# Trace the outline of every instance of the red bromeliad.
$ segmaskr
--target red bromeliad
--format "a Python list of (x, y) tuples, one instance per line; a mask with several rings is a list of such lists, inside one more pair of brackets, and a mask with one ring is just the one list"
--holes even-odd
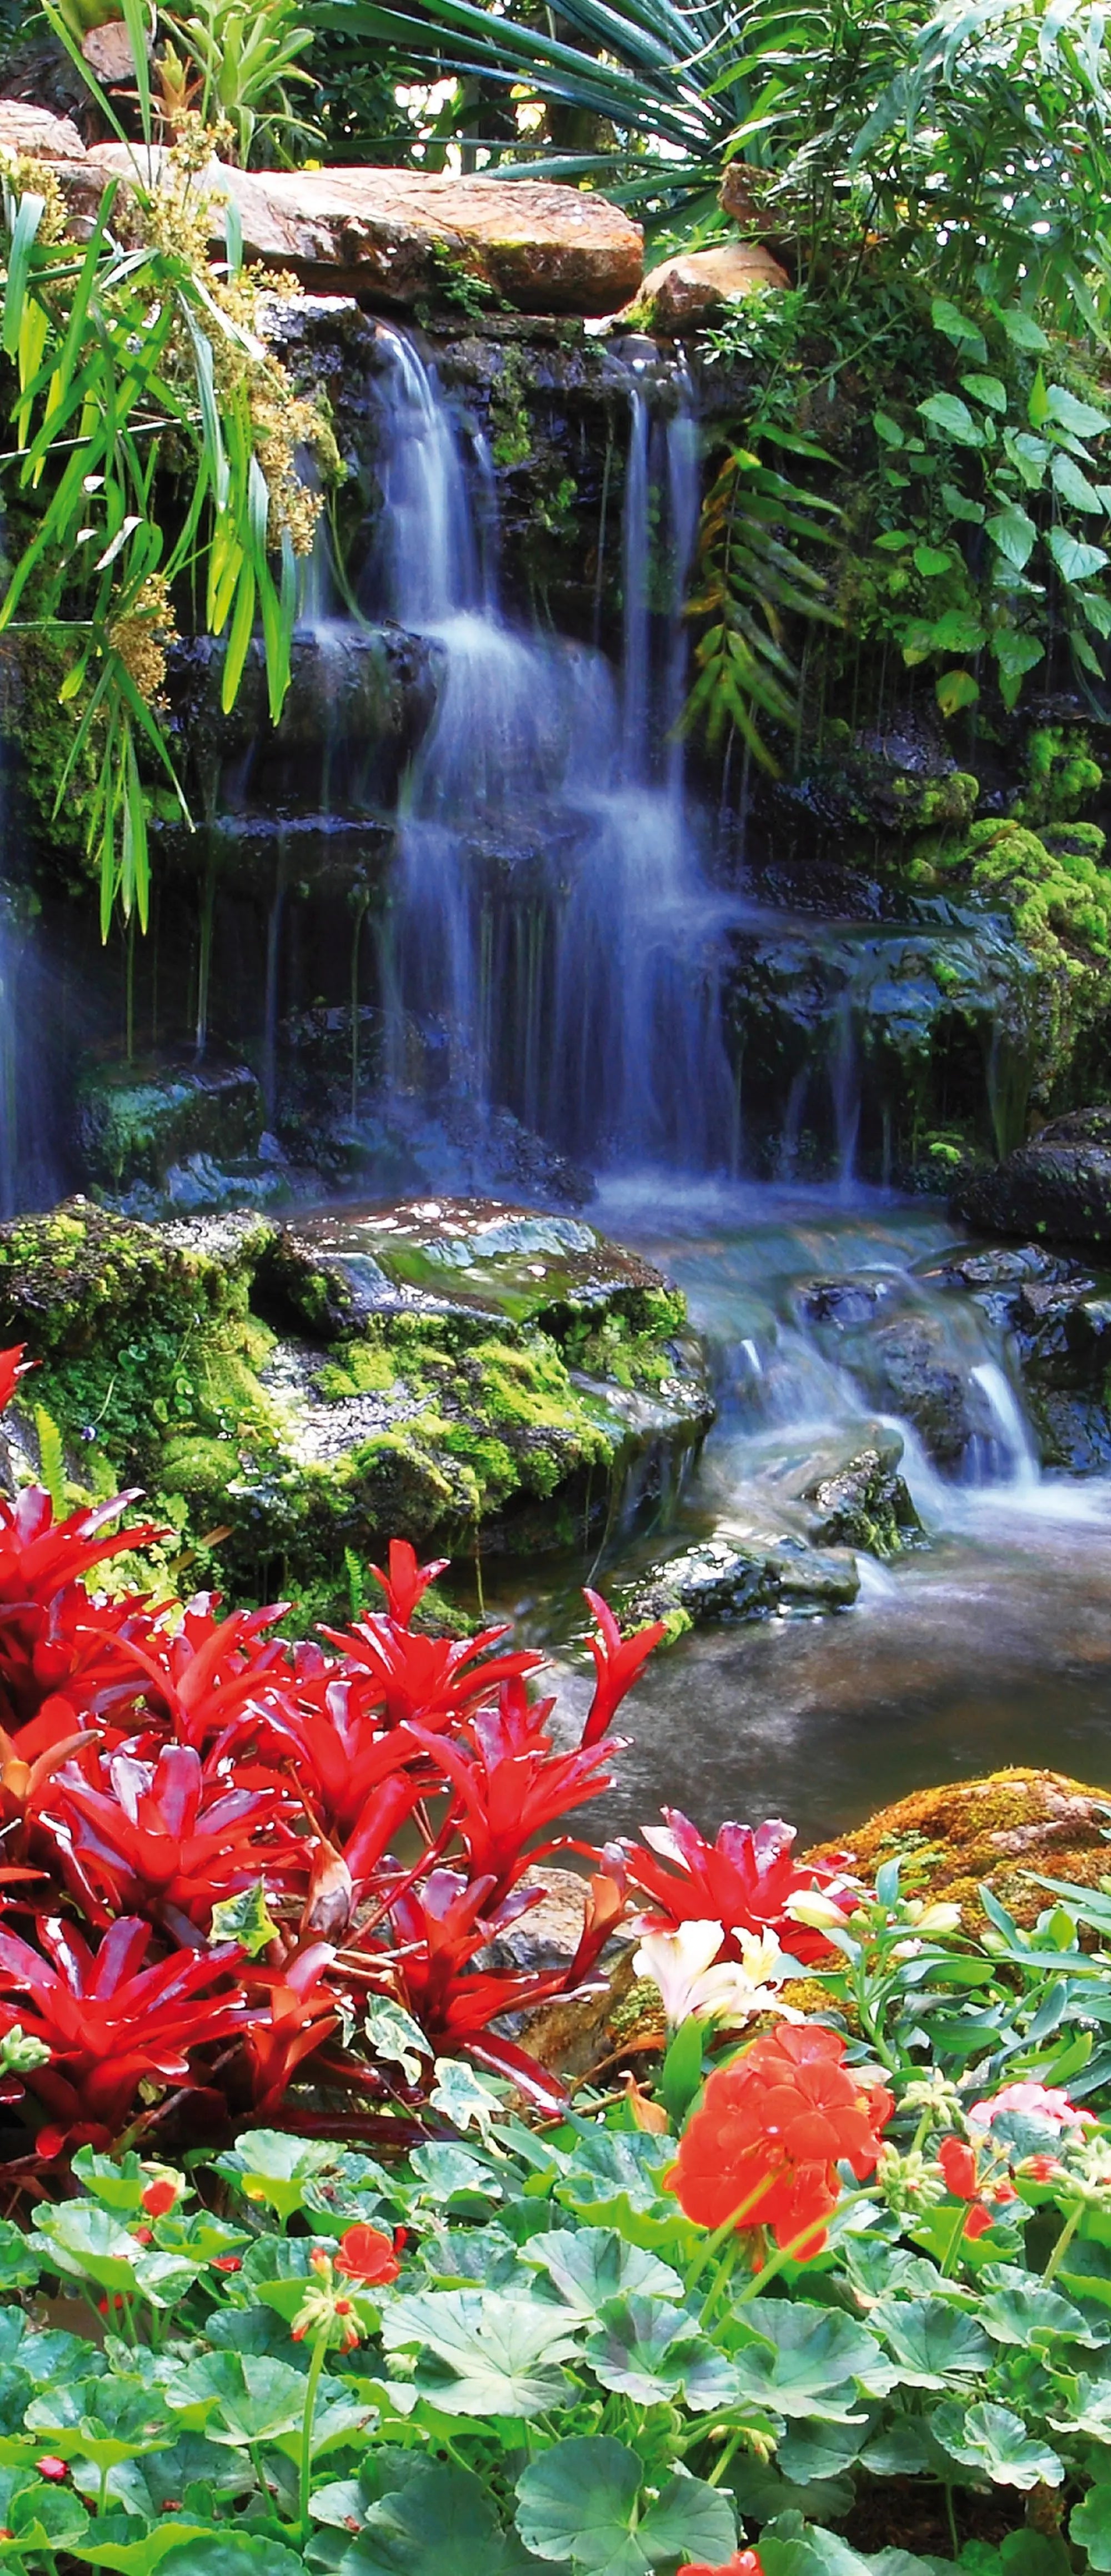
[(156, 1915), (191, 1947), (209, 1930), (213, 1906), (269, 1875), (275, 1883), (305, 1878), (306, 1849), (282, 1819), (288, 1802), (280, 1785), (252, 1790), (236, 1788), (229, 1779), (206, 1781), (199, 1755), (186, 1745), (166, 1745), (153, 1766), (121, 1751), (101, 1758), (92, 1782), (69, 1770), (55, 1775), (43, 1822), (56, 1842), (64, 1876), (94, 1921), (107, 1922), (124, 1910)]
[[(644, 1840), (651, 1848), (629, 1845), (626, 1856), (630, 1878), (650, 1901), (649, 1929), (670, 1929), (690, 1920), (720, 1922), (728, 1934), (774, 1930), (790, 1953), (806, 1964), (829, 1952), (823, 1933), (797, 1925), (786, 1912), (787, 1898), (803, 1890), (829, 1891), (837, 1901), (842, 1872), (836, 1863), (799, 1863), (792, 1858), (796, 1830), (775, 1819), (753, 1827), (725, 1822), (711, 1845), (680, 1810), (664, 1807), (665, 1827), (644, 1829)], [(722, 1956), (739, 1955), (736, 1943), (726, 1940)]]
[(36, 1926), (45, 1957), (9, 1932), (0, 1936), (0, 2031), (19, 2024), (27, 2035), (50, 2047), (50, 2061), (29, 2070), (26, 2080), (54, 2116), (55, 2127), (39, 2136), (39, 2153), (57, 2153), (63, 2143), (107, 2146), (120, 2135), (143, 2080), (189, 2081), (191, 2052), (244, 2031), (251, 2019), (246, 1998), (233, 1976), (242, 1956), (233, 1943), (201, 1954), (180, 1949), (150, 1968), (144, 1965), (153, 1934), (149, 1923), (124, 1917), (113, 1924), (94, 1954), (80, 1933), (57, 1917), (47, 1917)]

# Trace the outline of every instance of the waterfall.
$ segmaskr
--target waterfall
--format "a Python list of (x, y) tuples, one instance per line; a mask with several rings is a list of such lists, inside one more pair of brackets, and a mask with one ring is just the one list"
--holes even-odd
[(698, 432), (685, 382), (663, 418), (636, 370), (631, 370), (622, 536), (623, 646), (619, 680), (597, 649), (521, 630), (499, 607), (496, 491), (485, 448), (456, 421), (432, 372), (402, 333), (383, 326), (381, 522), (372, 576), (373, 604), (430, 641), (438, 667), (437, 715), (408, 782), (393, 900), (380, 956), (389, 1070), (396, 1084), (413, 1060), (412, 1023), (439, 1029), (451, 1090), (486, 1109), (506, 1106), (560, 1149), (591, 1163), (664, 1161), (703, 1169), (728, 1168), (736, 1119), (735, 1087), (723, 1039), (716, 958), (731, 905), (709, 885), (700, 859), (700, 821), (686, 797), (679, 721), (685, 689), (684, 603), (700, 510)]

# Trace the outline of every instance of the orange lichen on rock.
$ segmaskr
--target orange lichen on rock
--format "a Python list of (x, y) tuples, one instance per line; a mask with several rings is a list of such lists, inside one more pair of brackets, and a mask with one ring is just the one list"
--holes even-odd
[(1022, 1925), (1030, 1925), (1052, 1900), (1036, 1882), (1037, 1874), (1093, 1886), (1111, 1875), (1111, 1790), (1092, 1787), (1052, 1771), (1014, 1766), (977, 1780), (963, 1780), (916, 1792), (878, 1811), (858, 1828), (816, 1847), (805, 1857), (820, 1860), (848, 1848), (865, 1879), (888, 1858), (903, 1856), (906, 1889), (927, 1888), (931, 1897), (960, 1902), (968, 1931), (983, 1926), (977, 1891), (985, 1883)]

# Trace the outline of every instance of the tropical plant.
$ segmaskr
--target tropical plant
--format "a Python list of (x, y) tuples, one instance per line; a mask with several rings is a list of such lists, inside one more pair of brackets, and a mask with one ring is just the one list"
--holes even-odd
[(302, 60), (312, 41), (311, 30), (300, 13), (299, 0), (194, 0), (184, 9), (163, 9), (159, 18), (165, 40), (158, 67), (167, 112), (184, 107), (199, 113), (206, 127), (226, 123), (238, 161), (245, 167), (259, 146), (265, 155), (285, 159), (321, 141), (320, 128), (296, 114), (290, 98), (290, 83), (308, 91), (313, 84)]
[(793, 621), (836, 623), (838, 615), (825, 573), (800, 548), (828, 548), (838, 513), (836, 501), (801, 486), (759, 453), (763, 440), (810, 460), (829, 461), (815, 444), (764, 421), (757, 420), (748, 433), (752, 445), (732, 445), (704, 502), (700, 523), (697, 564), (690, 615), (706, 620), (695, 647), (696, 674), (684, 712), (687, 725), (704, 723), (711, 747), (733, 726), (761, 765), (775, 775), (780, 764), (762, 729), (762, 719), (795, 736), (802, 717), (799, 670), (787, 646)]
[[(210, 138), (198, 118), (189, 118), (158, 187), (130, 180), (126, 213), (110, 180), (89, 240), (81, 249), (70, 239), (65, 201), (52, 171), (11, 161), (0, 175), (0, 228), (6, 271), (0, 333), (18, 382), (10, 408), (15, 440), (4, 471), (9, 527), (21, 540), (0, 611), (0, 626), (61, 645), (68, 664), (59, 695), (76, 715), (71, 746), (58, 791), (59, 804), (77, 782), (87, 789), (89, 855), (99, 874), (105, 934), (116, 898), (146, 926), (149, 883), (147, 767), (153, 762), (188, 820), (167, 744), (163, 698), (177, 580), (201, 577), (206, 625), (228, 639), (223, 672), (224, 706), (234, 701), (260, 613), (272, 716), (277, 719), (288, 686), (299, 555), (309, 552), (321, 500), (299, 477), (297, 446), (312, 445), (327, 472), (335, 447), (316, 408), (293, 400), (289, 379), (258, 337), (263, 280), (230, 257), (222, 273), (210, 269), (211, 191), (200, 175), (210, 156)], [(139, 0), (126, 0), (146, 134), (151, 133), (151, 98)], [(172, 452), (186, 496), (178, 521), (167, 527), (164, 482)], [(48, 9), (57, 33), (80, 61), (64, 21)]]

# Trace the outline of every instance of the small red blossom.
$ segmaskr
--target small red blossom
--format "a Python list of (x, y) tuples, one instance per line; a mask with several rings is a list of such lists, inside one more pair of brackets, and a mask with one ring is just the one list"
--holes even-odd
[(113, 2312), (123, 2311), (126, 2303), (123, 2294), (105, 2294), (98, 2302), (98, 2312), (106, 2317)]
[(238, 2273), (242, 2268), (242, 2258), (234, 2254), (221, 2255), (211, 2259), (211, 2268), (225, 2274), (231, 2274)]
[(1022, 2167), (1023, 2173), (1031, 2179), (1040, 2183), (1051, 2183), (1061, 2178), (1066, 2170), (1059, 2161), (1050, 2154), (1035, 2154), (1026, 2160)]
[(348, 2228), (341, 2239), (336, 2256), (336, 2269), (348, 2279), (360, 2281), (368, 2285), (384, 2285), (397, 2278), (400, 2271), (394, 2245), (386, 2234), (367, 2224), (360, 2223)]
[(839, 2162), (846, 2161), (859, 2181), (873, 2171), (894, 2102), (886, 2088), (862, 2086), (844, 2062), (845, 2044), (841, 2036), (820, 2024), (786, 2025), (760, 2037), (733, 2062), (710, 2075), (701, 2106), (690, 2120), (666, 2179), (688, 2216), (710, 2229), (722, 2226), (733, 2215), (741, 2228), (769, 2227), (781, 2248), (805, 2233), (808, 2241), (798, 2249), (799, 2260), (811, 2259), (825, 2244), (825, 2224), (840, 2194)]
[(175, 2513), (182, 2510), (182, 2499), (168, 2498), (163, 2500), (161, 2510), (166, 2513)]
[(733, 2552), (731, 2557), (714, 2568), (699, 2562), (688, 2563), (678, 2570), (678, 2576), (765, 2576), (758, 2552), (750, 2548)]
[(47, 2454), (42, 2456), (35, 2462), (35, 2466), (41, 2476), (50, 2482), (58, 2483), (67, 2479), (70, 2473), (68, 2464), (56, 2455)]
[(984, 2202), (976, 2202), (969, 2208), (964, 2224), (963, 2235), (970, 2240), (975, 2240), (986, 2232), (993, 2223), (992, 2214)]
[(149, 2216), (156, 2219), (166, 2215), (173, 2209), (178, 2198), (177, 2184), (167, 2178), (155, 2178), (144, 2190), (142, 2196), (142, 2206)]
[(131, 2228), (130, 2232), (135, 2242), (142, 2246), (149, 2246), (153, 2241), (153, 2230), (149, 2226), (141, 2225)]
[(938, 2159), (947, 2190), (956, 2198), (972, 2201), (977, 2194), (977, 2166), (975, 2153), (971, 2147), (953, 2134), (944, 2138), (939, 2145)]

